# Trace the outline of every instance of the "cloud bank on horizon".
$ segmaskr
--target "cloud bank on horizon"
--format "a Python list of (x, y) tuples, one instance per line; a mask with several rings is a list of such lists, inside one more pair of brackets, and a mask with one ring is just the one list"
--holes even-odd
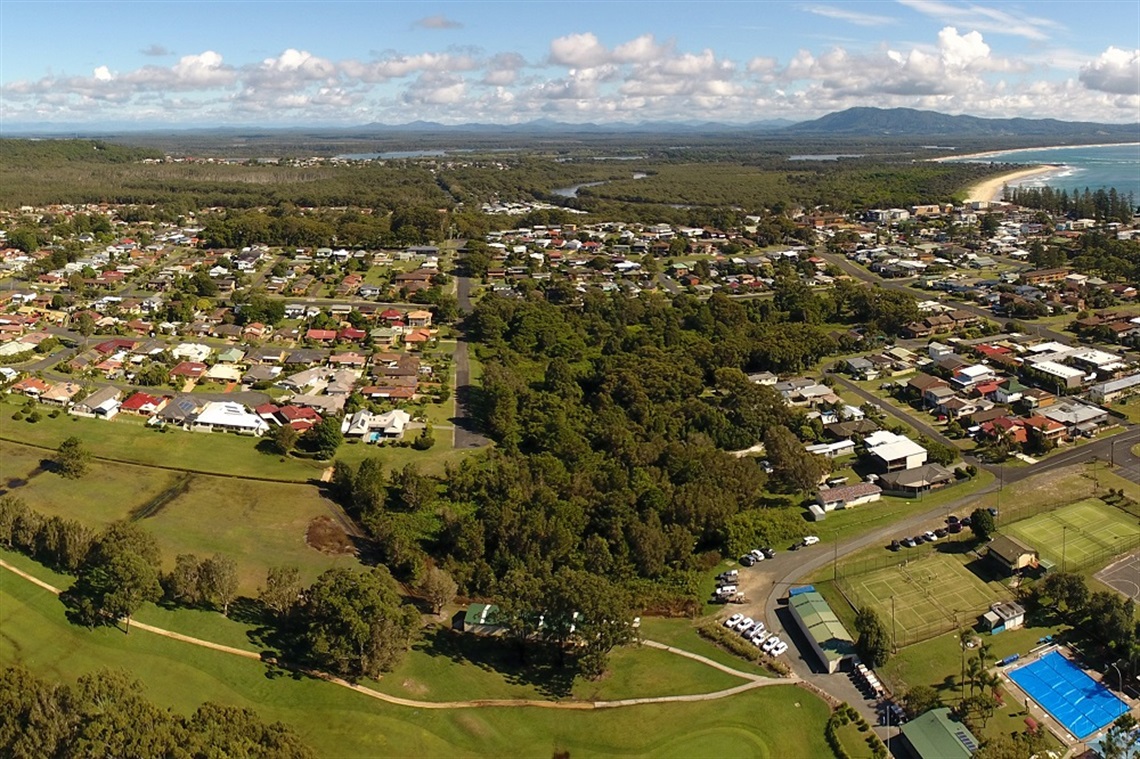
[(235, 1), (195, 4), (85, 2), (56, 5), (59, 13), (42, 13), (42, 4), (3, 4), (5, 43), (0, 49), (0, 123), (132, 123), (161, 125), (406, 123), (412, 121), (519, 123), (541, 118), (573, 122), (702, 121), (741, 122), (780, 118), (799, 120), (854, 106), (908, 107), (994, 117), (1022, 117), (1114, 122), (1140, 122), (1140, 5), (1132, 1), (1036, 5), (1032, 10), (1006, 3), (986, 5), (939, 0), (883, 2), (722, 4), (617, 2), (610, 4), (499, 3), (273, 4)]

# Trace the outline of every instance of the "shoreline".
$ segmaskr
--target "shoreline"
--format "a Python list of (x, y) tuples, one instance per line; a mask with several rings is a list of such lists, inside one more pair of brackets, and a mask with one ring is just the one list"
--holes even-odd
[(1123, 146), (1139, 146), (1140, 142), (1130, 141), (1132, 142), (1121, 142), (1090, 144), (1076, 144), (1033, 147), (986, 151), (966, 154), (942, 156), (928, 160), (936, 162), (958, 161), (972, 159), (985, 158), (1002, 155), (1024, 152), (1088, 148), (1099, 148)]
[(967, 189), (965, 202), (991, 202), (1000, 201), (1005, 186), (1033, 178), (1042, 178), (1067, 168), (1063, 165), (1038, 164), (1033, 166), (991, 177), (975, 184)]

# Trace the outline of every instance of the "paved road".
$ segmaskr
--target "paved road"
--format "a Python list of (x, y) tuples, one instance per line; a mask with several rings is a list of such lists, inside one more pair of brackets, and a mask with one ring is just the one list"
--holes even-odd
[(852, 392), (864, 401), (879, 407), (883, 412), (895, 417), (906, 424), (918, 430), (921, 434), (950, 447), (956, 449), (954, 442), (943, 433), (924, 421), (911, 416), (895, 408), (880, 397), (860, 387), (848, 379), (838, 374), (832, 374), (831, 377), (848, 391)]
[[(453, 442), (453, 447), (457, 449), (490, 445), (490, 440), (475, 430), (474, 421), (469, 411), (472, 395), (477, 389), (472, 386), (470, 374), (469, 344), (460, 332), (455, 353), (456, 369), (456, 415)], [(465, 315), (470, 313), (473, 309), (471, 298), (472, 280), (465, 276), (456, 276), (457, 287), (456, 292), (458, 309)]]

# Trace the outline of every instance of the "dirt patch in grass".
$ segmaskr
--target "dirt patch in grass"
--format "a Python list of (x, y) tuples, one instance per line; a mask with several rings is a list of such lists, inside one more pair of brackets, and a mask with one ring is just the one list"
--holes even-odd
[(309, 523), (306, 535), (306, 541), (309, 546), (317, 550), (330, 555), (338, 555), (353, 554), (355, 550), (350, 539), (342, 527), (334, 522), (331, 517), (322, 515), (315, 518)]
[(416, 680), (409, 678), (402, 680), (401, 685), (408, 693), (419, 696), (425, 695), (429, 692), (429, 688), (424, 684)]

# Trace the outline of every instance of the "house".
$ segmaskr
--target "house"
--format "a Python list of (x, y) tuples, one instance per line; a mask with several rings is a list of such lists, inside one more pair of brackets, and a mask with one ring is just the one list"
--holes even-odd
[(407, 324), (414, 328), (430, 328), (432, 324), (432, 312), (425, 310), (417, 310), (408, 312), (406, 316)]
[(805, 447), (809, 454), (821, 456), (832, 459), (855, 453), (855, 443), (849, 439), (844, 439), (828, 443), (824, 443), (809, 445)]
[(868, 482), (830, 488), (821, 488), (817, 496), (817, 503), (826, 511), (849, 508), (867, 503), (871, 503), (879, 500), (883, 489), (877, 484)]
[(39, 398), (52, 387), (46, 382), (36, 377), (27, 377), (14, 384), (8, 392), (22, 394), (34, 398)]
[(411, 420), (411, 416), (405, 411), (401, 409), (396, 409), (380, 414), (374, 414), (367, 410), (361, 410), (344, 419), (341, 426), (342, 432), (346, 437), (362, 437), (370, 441), (381, 438), (390, 439), (401, 439), (407, 426)]
[(74, 397), (82, 391), (82, 387), (78, 384), (72, 382), (64, 381), (54, 384), (39, 397), (40, 401), (46, 403), (63, 406), (69, 405)]
[(949, 708), (941, 707), (927, 712), (912, 719), (901, 727), (901, 735), (908, 754), (919, 759), (970, 759), (981, 743), (966, 726), (952, 716)]
[(334, 342), (337, 338), (337, 333), (335, 330), (319, 329), (309, 329), (305, 334), (305, 339), (321, 342)]
[(1037, 567), (1039, 557), (1038, 552), (1017, 538), (1009, 535), (999, 535), (990, 542), (986, 555), (993, 562), (1003, 571), (1010, 575), (1018, 573), (1025, 569)]
[(923, 465), (927, 458), (927, 450), (907, 437), (881, 430), (867, 436), (864, 440), (868, 455), (879, 470), (885, 472), (913, 469)]
[(191, 396), (185, 395), (173, 399), (151, 418), (151, 422), (157, 420), (165, 424), (173, 424), (178, 426), (187, 427), (197, 414), (200, 408), (197, 400)]
[(142, 392), (136, 392), (127, 398), (120, 406), (120, 411), (127, 413), (133, 413), (142, 416), (152, 416), (160, 411), (167, 405), (169, 398), (153, 396)]
[(1024, 421), (1025, 428), (1036, 430), (1046, 441), (1058, 441), (1065, 436), (1066, 430), (1064, 425), (1040, 415), (1028, 417)]
[(887, 494), (913, 498), (918, 497), (925, 493), (948, 486), (955, 481), (955, 474), (939, 464), (930, 463), (911, 469), (886, 473), (879, 476), (877, 481)]
[(1025, 609), (1020, 604), (1013, 602), (996, 602), (991, 605), (990, 610), (982, 616), (982, 623), (991, 633), (996, 634), (1003, 631), (1017, 629), (1024, 626)]
[(183, 361), (171, 369), (169, 373), (171, 377), (182, 377), (192, 380), (196, 380), (202, 377), (207, 371), (207, 367), (204, 363), (189, 361)]
[(230, 401), (215, 401), (206, 403), (191, 423), (191, 429), (202, 431), (223, 431), (260, 436), (269, 430), (269, 424), (259, 416), (251, 412), (242, 404)]
[(90, 394), (72, 407), (71, 412), (75, 415), (97, 417), (107, 419), (113, 418), (118, 413), (120, 404), (119, 400), (122, 394), (120, 390), (113, 386), (106, 386)]
[(860, 357), (847, 359), (846, 364), (848, 373), (858, 380), (872, 380), (878, 378), (878, 373), (874, 364), (866, 358)]
[(1107, 411), (1098, 407), (1070, 400), (1055, 404), (1041, 412), (1042, 416), (1064, 425), (1070, 437), (1085, 436), (1090, 436), (1109, 421), (1109, 416)]

